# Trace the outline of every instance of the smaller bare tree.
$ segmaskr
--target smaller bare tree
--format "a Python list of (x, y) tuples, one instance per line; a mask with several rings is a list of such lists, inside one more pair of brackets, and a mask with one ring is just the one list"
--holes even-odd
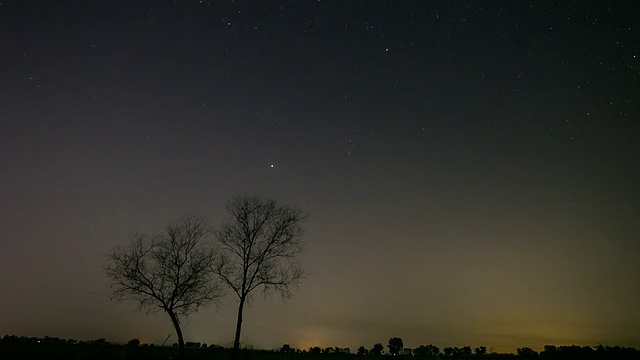
[(231, 222), (223, 224), (216, 235), (222, 247), (222, 260), (217, 267), (217, 272), (222, 280), (229, 286), (238, 297), (239, 303), (232, 359), (238, 359), (244, 306), (250, 293), (260, 287), (267, 294), (274, 292), (279, 293), (284, 298), (290, 297), (293, 289), (303, 277), (303, 271), (296, 261), (296, 256), (302, 252), (302, 236), (304, 232), (300, 223), (306, 219), (307, 214), (297, 208), (281, 204), (273, 199), (264, 198), (257, 196), (238, 196), (228, 201), (227, 208), (231, 218)]
[(204, 305), (217, 301), (221, 294), (218, 278), (211, 270), (217, 260), (216, 250), (205, 241), (208, 234), (206, 223), (201, 217), (184, 216), (175, 223), (168, 226), (165, 233), (153, 236), (136, 233), (132, 234), (130, 243), (126, 246), (117, 247), (110, 252), (106, 272), (111, 281), (110, 290), (115, 300), (132, 300), (138, 302), (140, 312), (143, 308), (148, 313), (163, 310), (170, 318), (178, 339), (180, 357), (184, 357), (185, 351), (184, 341), (180, 323), (180, 319), (188, 316)]

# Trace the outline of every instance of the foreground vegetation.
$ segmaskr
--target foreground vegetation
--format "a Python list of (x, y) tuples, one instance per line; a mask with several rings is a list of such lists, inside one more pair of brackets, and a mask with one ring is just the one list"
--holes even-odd
[[(633, 348), (601, 346), (592, 347), (584, 346), (546, 346), (540, 353), (528, 348), (518, 349), (518, 354), (502, 354), (467, 351), (470, 347), (454, 348), (450, 351), (416, 355), (414, 350), (405, 351), (403, 356), (386, 354), (378, 355), (350, 353), (343, 349), (315, 347), (307, 350), (297, 350), (285, 345), (280, 350), (242, 350), (239, 357), (244, 360), (376, 360), (397, 357), (407, 360), (414, 359), (432, 360), (437, 359), (466, 359), (470, 358), (485, 359), (587, 359), (619, 359), (623, 360), (640, 359), (640, 351)], [(43, 338), (10, 336), (6, 334), (0, 341), (0, 360), (47, 359), (82, 360), (86, 359), (107, 360), (149, 360), (176, 359), (178, 354), (176, 347), (164, 347), (145, 344), (141, 345), (135, 338), (125, 345), (111, 344), (104, 339), (85, 341), (68, 340), (48, 337)], [(229, 360), (233, 351), (219, 346), (196, 343), (187, 343), (185, 358), (193, 360), (207, 359)]]
[[(141, 233), (132, 233), (129, 244), (115, 248), (109, 253), (106, 273), (111, 282), (110, 292), (115, 300), (131, 300), (138, 303), (140, 311), (165, 313), (170, 319), (175, 331), (180, 357), (185, 357), (186, 349), (180, 321), (211, 303), (218, 304), (225, 285), (238, 297), (238, 310), (232, 360), (238, 360), (241, 347), (240, 341), (244, 307), (251, 300), (250, 293), (259, 289), (266, 295), (280, 294), (283, 299), (291, 297), (293, 291), (304, 276), (304, 271), (295, 259), (302, 252), (304, 231), (301, 225), (308, 215), (299, 208), (280, 203), (274, 199), (253, 195), (234, 197), (226, 203), (231, 220), (212, 230), (203, 217), (187, 215), (168, 225), (164, 232), (153, 235)], [(217, 241), (208, 239), (213, 234)]]

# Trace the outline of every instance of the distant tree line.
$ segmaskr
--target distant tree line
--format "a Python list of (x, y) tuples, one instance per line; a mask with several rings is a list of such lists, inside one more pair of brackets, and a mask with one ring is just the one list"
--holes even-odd
[[(346, 357), (353, 359), (361, 357), (374, 358), (389, 358), (393, 357), (429, 359), (463, 359), (474, 358), (506, 360), (513, 359), (538, 359), (561, 360), (570, 359), (603, 360), (607, 359), (620, 360), (640, 359), (640, 352), (633, 347), (607, 346), (562, 346), (546, 345), (542, 351), (537, 352), (528, 347), (518, 348), (515, 354), (487, 352), (487, 347), (481, 346), (472, 349), (470, 346), (440, 348), (432, 344), (419, 346), (413, 349), (401, 347), (401, 338), (391, 338), (385, 351), (382, 343), (376, 343), (369, 349), (362, 345), (353, 353), (349, 347), (323, 347), (315, 346), (304, 350), (293, 348), (286, 343), (278, 350), (245, 350), (250, 358), (258, 360), (283, 360), (282, 356), (295, 360), (293, 357), (330, 357), (337, 360)], [(45, 336), (40, 338), (10, 335), (6, 335), (0, 339), (0, 359), (70, 358), (112, 359), (125, 357), (141, 360), (163, 358), (166, 351), (170, 351), (172, 347), (178, 347), (177, 343), (170, 347), (154, 346), (154, 344), (141, 344), (140, 339), (132, 339), (125, 344), (113, 344), (102, 338), (84, 341)], [(187, 342), (184, 346), (194, 352), (188, 357), (195, 359), (224, 358), (233, 353), (233, 348), (227, 348), (217, 345), (195, 342)], [(54, 353), (51, 349), (69, 349)], [(21, 348), (30, 350), (20, 352)], [(53, 354), (61, 355), (56, 358)]]
[(499, 359), (579, 359), (594, 360), (617, 359), (640, 359), (640, 352), (633, 347), (607, 346), (599, 345), (594, 347), (588, 346), (563, 346), (545, 345), (543, 351), (539, 352), (527, 347), (517, 348), (516, 354), (489, 353), (484, 345), (473, 348), (469, 346), (457, 347), (446, 347), (442, 349), (432, 344), (419, 346), (415, 348), (405, 348), (402, 339), (397, 337), (391, 337), (388, 342), (386, 352), (382, 343), (376, 343), (369, 349), (361, 345), (353, 355), (349, 348), (331, 347), (322, 348), (317, 345), (306, 350), (295, 349), (286, 344), (281, 347), (280, 352), (292, 354), (334, 355), (350, 355), (364, 357), (392, 356), (413, 357), (431, 359), (461, 359), (468, 358)]
[[(102, 338), (91, 340), (63, 339), (55, 337), (33, 337), (6, 335), (0, 339), (0, 360), (6, 360), (65, 359), (70, 360), (112, 360), (116, 359), (127, 360), (154, 360), (175, 358), (175, 348), (177, 343), (173, 346), (156, 346), (152, 344), (142, 344), (139, 339), (132, 339), (125, 344), (114, 344)], [(189, 349), (188, 358), (192, 360), (228, 359), (232, 350), (215, 345), (209, 345), (192, 342), (188, 342), (184, 345)]]
[(51, 337), (47, 336), (39, 338), (40, 337), (32, 337), (9, 335), (5, 335), (0, 339), (0, 343), (5, 344), (22, 344), (45, 345), (58, 345), (62, 344), (71, 345), (103, 346), (110, 345), (110, 343), (103, 338), (92, 340), (88, 340), (84, 341), (73, 339), (63, 339), (56, 337)]

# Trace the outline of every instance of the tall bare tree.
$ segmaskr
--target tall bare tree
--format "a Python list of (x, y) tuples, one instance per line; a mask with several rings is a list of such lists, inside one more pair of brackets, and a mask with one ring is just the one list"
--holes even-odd
[(170, 318), (178, 339), (180, 357), (184, 357), (185, 351), (183, 336), (179, 320), (198, 310), (201, 306), (214, 302), (222, 295), (219, 279), (212, 270), (217, 262), (218, 253), (206, 240), (208, 233), (206, 222), (200, 217), (184, 216), (176, 222), (168, 226), (165, 233), (156, 235), (132, 234), (130, 243), (126, 246), (117, 247), (110, 252), (106, 272), (111, 281), (110, 289), (115, 300), (132, 300), (138, 302), (139, 309), (150, 313), (163, 310)]
[(232, 359), (238, 359), (244, 306), (248, 300), (250, 293), (261, 287), (265, 295), (279, 293), (284, 299), (292, 296), (292, 291), (303, 277), (304, 272), (296, 260), (296, 256), (302, 252), (302, 237), (304, 232), (300, 224), (309, 216), (299, 209), (291, 206), (280, 204), (277, 200), (255, 196), (240, 196), (230, 199), (227, 203), (227, 210), (232, 221), (223, 224), (216, 234), (223, 251), (222, 260), (217, 267), (217, 272), (222, 280), (228, 285), (239, 298), (237, 320)]

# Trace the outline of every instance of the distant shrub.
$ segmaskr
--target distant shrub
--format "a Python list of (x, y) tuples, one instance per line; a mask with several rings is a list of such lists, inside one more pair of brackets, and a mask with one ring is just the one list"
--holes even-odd
[(128, 341), (127, 346), (132, 347), (138, 347), (140, 344), (140, 340), (136, 338), (135, 338)]

